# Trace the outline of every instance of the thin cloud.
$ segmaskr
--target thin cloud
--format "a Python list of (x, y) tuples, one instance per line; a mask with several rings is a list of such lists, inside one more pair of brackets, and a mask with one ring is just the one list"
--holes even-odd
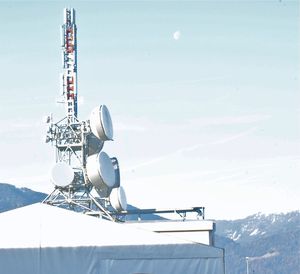
[(256, 114), (252, 115), (238, 116), (212, 117), (202, 118), (194, 120), (191, 120), (188, 126), (193, 125), (193, 126), (202, 127), (210, 126), (225, 125), (246, 124), (256, 123), (262, 121), (269, 120), (272, 116), (268, 114)]
[(224, 144), (241, 138), (250, 134), (258, 129), (258, 127), (254, 127), (239, 133), (235, 135), (233, 135), (229, 137), (224, 138), (214, 141), (206, 143), (199, 144), (192, 146), (179, 149), (176, 153), (190, 152), (196, 150), (205, 146), (214, 145)]
[(159, 87), (172, 86), (183, 86), (181, 87), (193, 85), (203, 84), (203, 82), (205, 82), (214, 81), (227, 79), (231, 76), (217, 75), (213, 75), (215, 76), (202, 77), (202, 78), (186, 80), (168, 81), (155, 81), (144, 83), (143, 84), (139, 83), (134, 84), (135, 86), (142, 87), (147, 87), (147, 88), (151, 87), (155, 88)]
[[(268, 114), (254, 114), (252, 115), (237, 116), (213, 117), (208, 117), (196, 119), (193, 119), (174, 124), (168, 124), (164, 123), (162, 124), (148, 120), (132, 119), (128, 119), (124, 122), (118, 122), (114, 124), (114, 129), (118, 131), (126, 131), (143, 132), (157, 130), (161, 127), (165, 132), (166, 128), (177, 131), (180, 130), (192, 130), (203, 127), (214, 126), (219, 126), (242, 125), (253, 124), (261, 122), (268, 120), (272, 118), (272, 116)], [(218, 140), (218, 142), (222, 142), (222, 140)], [(206, 143), (202, 145), (207, 145)]]
[(148, 129), (145, 127), (137, 125), (133, 125), (122, 123), (115, 123), (114, 125), (114, 129), (117, 131), (123, 131), (140, 132), (144, 132)]
[(9, 120), (4, 121), (4, 123), (2, 127), (0, 129), (0, 133), (16, 132), (22, 130), (30, 130), (40, 128), (44, 125), (45, 125), (42, 121), (34, 119), (34, 120), (25, 119), (23, 120), (19, 120), (15, 121)]
[(231, 136), (230, 137), (219, 140), (209, 143), (210, 144), (212, 145), (217, 144), (222, 144), (233, 141), (234, 140), (239, 139), (250, 134), (258, 129), (258, 127), (255, 127), (251, 128), (245, 131), (235, 135)]
[(160, 156), (136, 165), (129, 168), (125, 168), (124, 171), (131, 171), (141, 167), (150, 165), (167, 159), (176, 155), (181, 154), (184, 152), (188, 152), (193, 151), (206, 146), (224, 144), (243, 137), (248, 135), (257, 130), (257, 127), (254, 127), (235, 135), (229, 137), (206, 143), (196, 144), (197, 145), (181, 148), (175, 151), (175, 152)]

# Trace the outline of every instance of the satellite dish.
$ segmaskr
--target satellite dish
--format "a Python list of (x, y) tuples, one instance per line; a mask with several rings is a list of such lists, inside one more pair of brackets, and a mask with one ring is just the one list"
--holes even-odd
[(111, 117), (107, 107), (104, 105), (100, 105), (100, 106), (93, 109), (90, 116), (90, 125), (92, 133), (97, 137), (103, 141), (112, 140), (113, 138), (113, 127)]
[(69, 185), (73, 182), (74, 178), (74, 171), (67, 163), (63, 162), (57, 162), (53, 167), (51, 171), (51, 177), (50, 179), (53, 184), (59, 187), (65, 187)]
[(89, 156), (100, 152), (104, 145), (104, 142), (96, 137), (93, 133), (92, 133), (87, 136), (87, 155)]
[(100, 153), (90, 156), (87, 159), (86, 170), (87, 168), (87, 174), (90, 181), (92, 183), (99, 194), (101, 196), (107, 197), (110, 193), (111, 189), (115, 184), (115, 173), (113, 165), (111, 160), (108, 155), (104, 152), (101, 151)]
[(115, 175), (115, 183), (113, 187), (115, 188), (120, 187), (120, 173), (119, 164), (117, 158), (114, 157), (112, 158), (111, 159), (114, 169)]
[(115, 188), (111, 191), (110, 198), (110, 202), (113, 208), (117, 211), (123, 211), (127, 209), (127, 201), (126, 197), (125, 192), (122, 186), (119, 186), (121, 187)]

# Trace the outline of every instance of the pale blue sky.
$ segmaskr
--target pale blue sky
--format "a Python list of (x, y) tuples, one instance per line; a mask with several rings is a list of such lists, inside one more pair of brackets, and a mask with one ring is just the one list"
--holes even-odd
[[(32, 2), (0, 2), (0, 31), (1, 35), (0, 52), (0, 101), (1, 133), (0, 181), (47, 191), (52, 188), (47, 173), (54, 160), (52, 148), (42, 142), (45, 128), (41, 121), (43, 116), (52, 112), (58, 120), (64, 113), (63, 107), (55, 105), (55, 101), (59, 96), (59, 75), (61, 71), (60, 28), (62, 21), (62, 11), (65, 6), (72, 6), (77, 10), (78, 46), (79, 97), (83, 104), (79, 106), (80, 119), (87, 119), (90, 111), (97, 104), (106, 104), (110, 109), (115, 128), (115, 141), (106, 145), (103, 150), (118, 157), (121, 164), (122, 183), (127, 191), (129, 203), (142, 207), (195, 206), (206, 206), (209, 218), (237, 218), (259, 211), (274, 212), (298, 209), (297, 198), (300, 194), (299, 181), (300, 177), (299, 78), (299, 1), (277, 1), (111, 1)], [(174, 40), (173, 33), (180, 30), (180, 39)]]

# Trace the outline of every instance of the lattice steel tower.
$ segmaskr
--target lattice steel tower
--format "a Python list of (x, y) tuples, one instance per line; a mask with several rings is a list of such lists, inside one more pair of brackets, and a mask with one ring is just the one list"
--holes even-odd
[(56, 163), (52, 169), (51, 174), (51, 181), (55, 187), (54, 191), (43, 201), (46, 203), (79, 211), (91, 214), (99, 215), (112, 220), (116, 220), (121, 212), (126, 210), (127, 203), (124, 191), (120, 185), (120, 176), (118, 159), (114, 157), (110, 158), (105, 152), (101, 151), (106, 141), (112, 140), (113, 136), (113, 128), (111, 118), (108, 109), (105, 105), (100, 105), (92, 110), (89, 120), (81, 121), (78, 120), (77, 98), (78, 94), (77, 89), (77, 29), (75, 21), (75, 10), (67, 7), (64, 11), (64, 23), (61, 29), (61, 40), (63, 62), (62, 85), (62, 93), (66, 110), (66, 116), (54, 124), (52, 116), (47, 118), (49, 125), (46, 138), (46, 142), (50, 142), (55, 146), (56, 152)]

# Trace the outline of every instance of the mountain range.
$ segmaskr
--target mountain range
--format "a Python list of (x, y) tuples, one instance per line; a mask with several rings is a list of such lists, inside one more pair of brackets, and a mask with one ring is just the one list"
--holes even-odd
[(27, 188), (16, 188), (15, 186), (8, 184), (0, 183), (0, 212), (2, 212), (20, 207), (39, 202), (43, 200), (47, 195), (43, 193), (33, 191)]
[(300, 274), (300, 211), (294, 211), (283, 214), (265, 214), (259, 213), (243, 219), (230, 221), (226, 220), (217, 221), (216, 232), (215, 245), (224, 248), (226, 254), (225, 258), (227, 273), (246, 273), (246, 257), (248, 257), (249, 273), (280, 274)]
[[(283, 214), (267, 214), (258, 213), (239, 220), (217, 220), (216, 225), (215, 246), (220, 247), (225, 249), (226, 274), (242, 274), (246, 273), (246, 257), (248, 257), (249, 274), (257, 273), (266, 274), (300, 274), (300, 211), (294, 211)], [(44, 193), (36, 192), (26, 188), (17, 188), (12, 185), (0, 183), (0, 212), (9, 210), (41, 201), (47, 196)], [(152, 220), (160, 218), (159, 216), (151, 215), (144, 218)], [(136, 207), (129, 205), (129, 209), (137, 209)], [(138, 216), (133, 216), (134, 219)]]

